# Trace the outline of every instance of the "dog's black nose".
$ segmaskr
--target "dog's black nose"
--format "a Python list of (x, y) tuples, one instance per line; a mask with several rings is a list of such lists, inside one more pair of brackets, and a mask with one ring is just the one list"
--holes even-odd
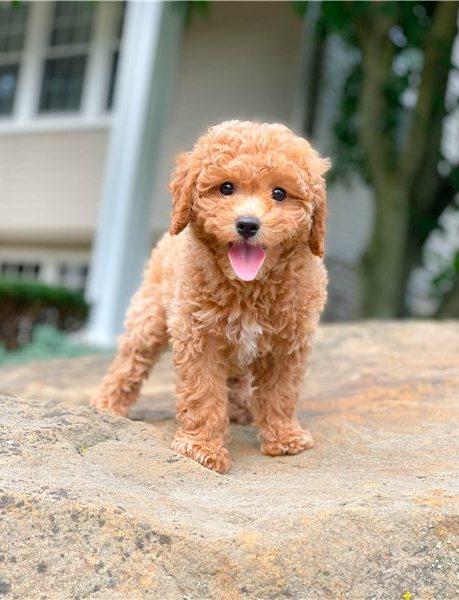
[(236, 224), (236, 228), (239, 234), (246, 239), (253, 237), (257, 233), (260, 228), (260, 223), (259, 219), (253, 216), (242, 216), (237, 219)]

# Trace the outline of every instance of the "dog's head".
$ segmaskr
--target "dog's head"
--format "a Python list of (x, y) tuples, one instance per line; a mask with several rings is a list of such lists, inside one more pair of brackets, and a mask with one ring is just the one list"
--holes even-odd
[(229, 121), (211, 128), (199, 139), (191, 152), (179, 155), (170, 186), (173, 198), (171, 234), (179, 234), (189, 223), (196, 235), (213, 249), (228, 275), (248, 281), (256, 278), (265, 260), (273, 265), (283, 251), (305, 240), (313, 254), (323, 257), (326, 207), (325, 183), (323, 177), (330, 163), (319, 157), (307, 141), (293, 134), (287, 127), (277, 124), (260, 124), (251, 122)]

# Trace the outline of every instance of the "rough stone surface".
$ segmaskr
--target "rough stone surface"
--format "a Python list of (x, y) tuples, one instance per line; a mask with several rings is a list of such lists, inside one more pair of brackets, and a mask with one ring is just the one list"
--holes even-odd
[(173, 429), (173, 378), (167, 354), (152, 376), (139, 405), (131, 413), (137, 421), (98, 415), (86, 403), (107, 365), (108, 357), (101, 356), (0, 369), (1, 408), (0, 416), (0, 597), (27, 599), (57, 598), (260, 599), (455, 599), (459, 597), (458, 511), (459, 323), (434, 323), (368, 324), (322, 327), (301, 399), (300, 416), (318, 442), (314, 449), (300, 456), (271, 458), (260, 455), (254, 428), (233, 426), (230, 448), (233, 459), (232, 471), (222, 476), (168, 450)]

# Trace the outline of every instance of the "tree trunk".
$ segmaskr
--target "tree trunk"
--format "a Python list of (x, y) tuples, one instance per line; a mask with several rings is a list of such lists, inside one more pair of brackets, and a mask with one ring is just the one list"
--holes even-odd
[(404, 264), (408, 224), (408, 194), (395, 182), (389, 182), (382, 188), (376, 191), (376, 216), (371, 241), (363, 258), (361, 270), (362, 302), (362, 312), (364, 317), (383, 318), (396, 318), (403, 315), (404, 300), (406, 288), (406, 282)]

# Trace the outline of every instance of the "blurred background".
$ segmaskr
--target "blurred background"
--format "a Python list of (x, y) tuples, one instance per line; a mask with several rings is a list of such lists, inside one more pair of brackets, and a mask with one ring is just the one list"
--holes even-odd
[[(0, 3), (0, 319), (1, 361), (85, 352), (86, 346), (111, 346), (121, 330), (124, 312), (151, 246), (169, 225), (170, 203), (167, 185), (175, 154), (191, 145), (208, 126), (232, 118), (281, 122), (309, 138), (322, 154), (330, 156), (334, 165), (329, 177), (329, 212), (326, 255), (330, 279), (326, 320), (337, 321), (367, 318), (459, 318), (459, 50), (457, 2), (230, 2), (214, 1), (185, 2), (20, 1)], [(78, 341), (61, 332), (81, 332)]]

